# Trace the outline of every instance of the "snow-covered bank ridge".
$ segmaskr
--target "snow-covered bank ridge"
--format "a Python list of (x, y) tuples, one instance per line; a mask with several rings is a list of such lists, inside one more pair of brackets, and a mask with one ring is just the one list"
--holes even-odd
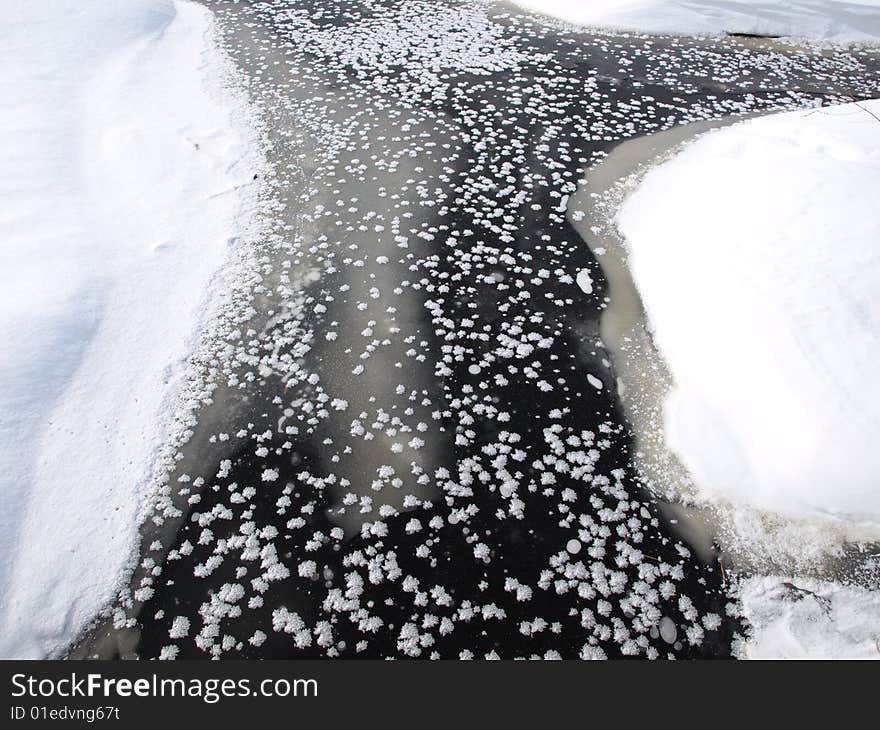
[(844, 43), (880, 43), (880, 0), (513, 0), (515, 4), (532, 11), (556, 17), (575, 24), (648, 33), (703, 35), (738, 34), (790, 37)]
[[(785, 528), (792, 543), (786, 549), (811, 553), (818, 527), (843, 535), (880, 536), (880, 462), (874, 445), (880, 435), (880, 398), (873, 367), (880, 354), (880, 312), (874, 295), (880, 285), (876, 246), (880, 233), (876, 202), (880, 197), (880, 99), (754, 119), (704, 135), (668, 161), (652, 169), (621, 207), (616, 222), (627, 243), (629, 268), (652, 326), (654, 341), (675, 382), (665, 405), (665, 441), (691, 473), (698, 491), (688, 496), (732, 514), (756, 509), (780, 516), (774, 529)], [(753, 630), (753, 638), (741, 651), (756, 656), (878, 656), (876, 619), (880, 595), (874, 588), (879, 577), (870, 546), (864, 546), (865, 564), (857, 569), (864, 587), (803, 579), (755, 576), (743, 582), (743, 611)], [(823, 643), (816, 643), (816, 611), (823, 616)], [(751, 533), (756, 544), (766, 546), (773, 541)]]
[(0, 6), (0, 94), (0, 194), (6, 203), (0, 214), (0, 503), (0, 657), (36, 657), (60, 653), (112, 598), (136, 550), (139, 518), (150, 494), (161, 484), (175, 442), (183, 438), (200, 381), (188, 362), (223, 302), (230, 262), (244, 257), (242, 242), (258, 196), (254, 175), (262, 163), (243, 96), (226, 88), (230, 64), (213, 44), (211, 14), (199, 5), (175, 0), (134, 0), (124, 3), (76, 0), (41, 3), (14, 0)]
[(880, 196), (880, 100), (778, 115), (750, 121), (703, 136), (670, 161), (650, 171), (619, 213), (619, 225), (630, 249), (629, 264), (654, 329), (655, 342), (671, 370), (677, 387), (667, 405), (666, 428), (669, 442), (707, 493), (793, 517), (822, 516), (880, 527), (880, 460), (874, 445), (880, 436), (880, 394), (873, 368), (880, 355), (880, 309), (874, 296), (880, 285), (876, 246), (880, 233), (876, 204)]

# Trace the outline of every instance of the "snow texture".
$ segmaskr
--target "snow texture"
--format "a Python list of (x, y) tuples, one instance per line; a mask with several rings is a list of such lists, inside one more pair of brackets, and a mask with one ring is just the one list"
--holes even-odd
[(677, 384), (666, 404), (666, 439), (707, 494), (797, 518), (830, 517), (873, 528), (880, 525), (880, 457), (876, 445), (880, 432), (880, 387), (875, 376), (880, 355), (880, 304), (875, 296), (880, 283), (876, 244), (880, 237), (876, 203), (880, 196), (880, 100), (759, 118), (703, 136), (671, 160), (653, 169), (622, 207), (617, 221), (630, 249), (630, 266), (653, 328), (656, 343)]
[(6, 0), (0, 9), (0, 196), (5, 201), (0, 218), (0, 502), (0, 656), (30, 658), (58, 654), (111, 599), (136, 548), (139, 513), (152, 480), (151, 470), (171, 428), (187, 371), (186, 360), (209, 302), (212, 278), (227, 257), (238, 230), (237, 218), (252, 171), (242, 162), (249, 144), (238, 122), (238, 102), (223, 95), (221, 79), (205, 75), (222, 66), (210, 42), (211, 13), (194, 4), (164, 0), (99, 1), (59, 0), (52, 3)]
[(839, 42), (876, 42), (880, 37), (880, 1), (873, 0), (514, 0), (516, 4), (530, 10), (556, 17), (575, 24), (619, 29), (650, 33), (703, 35), (746, 34), (803, 38)]
[(740, 646), (740, 658), (759, 659), (880, 659), (880, 592), (813, 579), (758, 576), (743, 580), (740, 589), (741, 611), (750, 628), (750, 638)]

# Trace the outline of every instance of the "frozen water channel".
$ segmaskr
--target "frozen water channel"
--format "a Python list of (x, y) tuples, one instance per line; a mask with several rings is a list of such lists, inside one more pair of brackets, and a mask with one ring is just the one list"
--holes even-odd
[(143, 530), (142, 554), (128, 590), (72, 652), (72, 656), (209, 657), (723, 657), (742, 628), (726, 611), (728, 587), (713, 550), (691, 551), (637, 478), (630, 432), (600, 328), (608, 286), (596, 258), (566, 215), (570, 195), (591, 193), (582, 176), (621, 141), (683, 124), (861, 98), (872, 95), (878, 57), (853, 50), (810, 50), (755, 41), (591, 34), (539, 21), (503, 3), (367, 1), (271, 2), (207, 2), (262, 114), (273, 198), (265, 207), (267, 236), (235, 328), (203, 371), (215, 388)]

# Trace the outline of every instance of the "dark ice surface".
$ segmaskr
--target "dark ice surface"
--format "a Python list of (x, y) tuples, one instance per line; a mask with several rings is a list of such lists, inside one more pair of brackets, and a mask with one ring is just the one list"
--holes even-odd
[[(878, 56), (858, 49), (815, 50), (754, 39), (689, 39), (580, 31), (495, 3), (326, 0), (306, 2), (211, 2), (223, 40), (261, 114), (271, 169), (254, 171), (267, 184), (266, 231), (236, 330), (201, 368), (211, 391), (143, 530), (143, 548), (130, 585), (70, 656), (166, 658), (397, 657), (476, 658), (727, 657), (742, 630), (716, 557), (703, 562), (677, 538), (636, 476), (630, 452), (632, 438), (616, 396), (613, 366), (597, 332), (605, 285), (595, 258), (565, 217), (565, 203), (591, 166), (622, 140), (690, 121), (843, 102), (877, 95)], [(595, 290), (585, 295), (573, 281), (582, 269), (590, 270)]]

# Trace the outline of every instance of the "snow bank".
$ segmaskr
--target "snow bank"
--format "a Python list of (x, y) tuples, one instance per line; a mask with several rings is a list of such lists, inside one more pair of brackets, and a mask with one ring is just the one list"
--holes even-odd
[(880, 255), (876, 244), (880, 241), (880, 119), (880, 100), (755, 119), (705, 135), (668, 162), (653, 169), (619, 210), (618, 225), (629, 246), (630, 267), (654, 330), (655, 341), (677, 384), (665, 407), (667, 441), (706, 493), (793, 517), (831, 517), (872, 527), (880, 526), (880, 384), (875, 373), (880, 354)]
[(623, 29), (649, 33), (708, 35), (738, 33), (820, 39), (839, 42), (872, 42), (880, 40), (880, 0), (513, 0), (516, 4), (533, 11), (555, 16), (576, 24)]
[(880, 659), (880, 592), (831, 582), (799, 578), (755, 577), (743, 580), (740, 591), (741, 611), (749, 627), (749, 637), (740, 648), (740, 658), (757, 659), (830, 659)]
[(38, 657), (59, 652), (110, 599), (136, 546), (138, 514), (157, 451), (167, 439), (173, 409), (214, 275), (227, 256), (245, 196), (239, 187), (253, 176), (242, 160), (250, 144), (238, 115), (240, 102), (224, 97), (216, 70), (219, 57), (209, 42), (211, 13), (194, 4), (164, 0), (57, 0), (53, 3), (7, 0), (0, 8), (0, 194), (0, 386), (0, 657)]

